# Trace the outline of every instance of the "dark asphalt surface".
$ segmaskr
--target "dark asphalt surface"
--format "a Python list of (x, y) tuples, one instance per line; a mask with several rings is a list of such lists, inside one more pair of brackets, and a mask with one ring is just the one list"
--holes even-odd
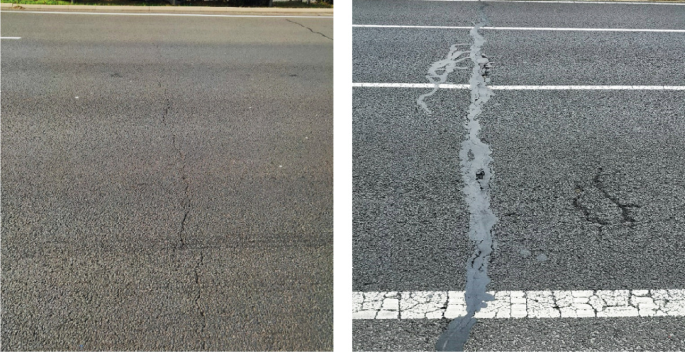
[[(491, 72), (491, 85), (681, 85), (685, 80), (684, 60), (682, 53), (685, 33), (613, 32), (595, 32), (505, 31), (484, 29), (487, 42), (486, 53), (493, 66)], [(355, 28), (353, 32), (354, 40), (354, 82), (429, 83), (426, 78), (427, 65), (444, 57), (453, 43), (469, 43), (469, 30), (373, 28)], [(450, 83), (467, 84), (471, 70), (460, 70), (449, 76)], [(493, 5), (485, 11), (494, 10), (498, 5)], [(685, 10), (680, 14), (685, 18)], [(468, 51), (468, 44), (463, 48)]]
[[(492, 150), (491, 207), (499, 219), (493, 231), (497, 246), (490, 262), (488, 290), (681, 289), (685, 280), (685, 236), (685, 100), (681, 91), (495, 91), (481, 114), (481, 138)], [(468, 238), (468, 214), (462, 191), (458, 152), (466, 131), (461, 124), (468, 111), (469, 90), (442, 90), (426, 100), (433, 114), (427, 115), (415, 104), (423, 89), (355, 88), (353, 117), (354, 187), (354, 291), (464, 290), (467, 260), (475, 250)], [(494, 64), (491, 85), (685, 85), (682, 54), (685, 49), (685, 35), (672, 33), (518, 32), (484, 30), (484, 52)], [(471, 334), (467, 350), (550, 350), (625, 349), (684, 350), (683, 318), (587, 319), (480, 319)], [(354, 82), (428, 83), (425, 76), (430, 64), (445, 57), (451, 44), (471, 42), (467, 31), (449, 30), (354, 28)], [(513, 4), (491, 2), (484, 10), (493, 26), (684, 28), (685, 6), (570, 4)], [(354, 24), (471, 25), (478, 20), (478, 4), (470, 2), (354, 2)], [(359, 350), (431, 350), (449, 321), (359, 321), (354, 322), (354, 349)], [(466, 84), (470, 72), (454, 72), (449, 81)], [(394, 8), (383, 17), (382, 6)], [(535, 260), (540, 253), (548, 256), (546, 261)], [(520, 251), (528, 250), (533, 254), (524, 258)]]
[(332, 19), (272, 18), (224, 18), (19, 14), (2, 12), (2, 35), (23, 37), (2, 45), (2, 350), (331, 350), (332, 346)]

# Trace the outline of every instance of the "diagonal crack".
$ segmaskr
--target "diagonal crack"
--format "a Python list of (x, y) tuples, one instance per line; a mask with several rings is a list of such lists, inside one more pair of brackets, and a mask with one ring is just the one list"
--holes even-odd
[(289, 19), (286, 19), (286, 21), (296, 24), (300, 26), (309, 30), (309, 31), (313, 33), (318, 34), (330, 40), (334, 40), (333, 39), (320, 32), (316, 31), (315, 31), (309, 27), (306, 26), (300, 23), (293, 21)]

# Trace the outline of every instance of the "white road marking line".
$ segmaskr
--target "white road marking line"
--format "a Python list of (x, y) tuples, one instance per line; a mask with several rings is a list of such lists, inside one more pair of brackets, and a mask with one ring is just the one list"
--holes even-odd
[[(362, 87), (385, 88), (433, 88), (435, 84), (427, 83), (353, 83), (353, 87)], [(465, 84), (439, 84), (439, 89), (469, 89), (471, 85)]]
[[(637, 86), (615, 85), (546, 85), (542, 86), (528, 85), (493, 85), (488, 87), (493, 90), (677, 90), (675, 91), (685, 90), (685, 86)], [(352, 83), (353, 87), (382, 88), (426, 88), (430, 89), (435, 86), (430, 83)], [(439, 84), (439, 89), (468, 89), (471, 87), (467, 84)]]
[[(685, 33), (685, 29), (642, 29), (620, 28), (570, 28), (548, 27), (482, 27), (483, 30), (499, 30), (522, 31), (570, 31), (601, 32), (644, 32), (667, 33)], [(372, 25), (354, 24), (351, 26), (358, 28), (393, 28), (416, 29), (458, 29), (469, 30), (474, 27), (468, 26), (430, 26), (408, 25)]]
[[(613, 1), (609, 2), (605, 1), (594, 1), (590, 0), (584, 1), (563, 1), (541, 0), (534, 0), (530, 1), (524, 0), (489, 0), (489, 2), (524, 3), (537, 3), (546, 4), (550, 3), (577, 4), (616, 4), (625, 5), (623, 4), (632, 5), (685, 5), (685, 3), (653, 2), (627, 1)], [(478, 2), (482, 0), (419, 0), (426, 2)]]
[(4, 39), (17, 40), (22, 38), (20, 37), (0, 37), (0, 39)]
[(194, 17), (217, 17), (240, 18), (306, 18), (329, 19), (333, 19), (333, 16), (307, 16), (285, 15), (276, 15), (272, 16), (264, 15), (231, 15), (209, 14), (187, 14), (165, 13), (115, 13), (77, 12), (44, 11), (4, 11), (5, 14), (9, 13), (40, 14), (55, 14), (78, 15), (110, 15), (133, 16), (171, 16)]
[[(659, 290), (597, 290), (561, 291), (554, 290), (544, 291), (508, 291), (488, 292), (495, 297), (494, 301), (487, 302), (487, 307), (476, 313), (475, 318), (573, 318), (634, 317), (668, 316), (673, 317), (685, 316), (685, 289), (661, 289)], [(466, 314), (466, 305), (463, 291), (425, 291), (395, 292), (353, 292), (353, 319), (453, 319)]]

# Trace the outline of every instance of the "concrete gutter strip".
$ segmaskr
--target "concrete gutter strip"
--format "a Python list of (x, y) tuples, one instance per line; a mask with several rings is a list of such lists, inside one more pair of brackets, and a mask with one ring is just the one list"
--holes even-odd
[(262, 15), (267, 16), (271, 15), (326, 16), (333, 16), (333, 9), (311, 9), (289, 8), (253, 8), (231, 7), (173, 6), (107, 6), (79, 5), (47, 5), (25, 4), (1, 3), (0, 8), (4, 11), (43, 11), (47, 10), (52, 11), (60, 11), (69, 12), (73, 11), (86, 12), (130, 12), (153, 13), (196, 13), (219, 14), (242, 15)]

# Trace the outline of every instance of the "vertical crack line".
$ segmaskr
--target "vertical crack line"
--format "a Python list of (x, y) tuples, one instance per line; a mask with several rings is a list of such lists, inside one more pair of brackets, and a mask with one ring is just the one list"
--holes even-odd
[(450, 322), (448, 328), (439, 338), (435, 348), (439, 351), (462, 351), (472, 328), (476, 322), (475, 314), (482, 308), (487, 307), (486, 301), (493, 301), (495, 297), (487, 293), (486, 288), (490, 281), (487, 271), (490, 258), (493, 248), (492, 228), (498, 220), (490, 207), (489, 183), (493, 175), (490, 165), (492, 161), (490, 147), (479, 138), (481, 127), (479, 119), (483, 107), (492, 95), (492, 91), (487, 87), (486, 77), (490, 66), (488, 58), (480, 52), (486, 40), (478, 31), (489, 22), (483, 10), (486, 5), (480, 7), (481, 21), (472, 28), (470, 32), (473, 42), (470, 48), (469, 57), (473, 65), (470, 81), (471, 100), (467, 118), (464, 123), (468, 136), (462, 143), (460, 153), (460, 165), (464, 186), (463, 190), (470, 214), (469, 231), (469, 238), (474, 242), (476, 249), (467, 263), (467, 272), (465, 298), (467, 314)]
[(186, 166), (185, 155), (182, 151), (179, 144), (177, 142), (177, 137), (175, 133), (172, 133), (172, 144), (177, 154), (177, 158), (178, 170), (183, 186), (183, 197), (181, 201), (181, 206), (183, 210), (183, 216), (178, 234), (178, 240), (177, 249), (184, 249), (186, 245), (186, 224), (188, 216), (190, 212), (191, 203), (189, 189), (189, 183), (186, 170)]
[[(164, 104), (163, 114), (161, 120), (165, 129), (169, 130), (171, 137), (171, 146), (176, 155), (175, 165), (182, 182), (182, 198), (180, 204), (183, 211), (183, 215), (178, 232), (178, 242), (171, 248), (172, 252), (186, 248), (186, 225), (191, 209), (191, 203), (190, 184), (187, 171), (186, 156), (183, 152), (174, 128), (173, 124), (168, 122), (168, 118), (172, 107), (172, 102), (169, 96), (167, 87), (163, 87), (161, 77), (158, 83), (159, 88), (163, 88)], [(199, 333), (201, 341), (202, 351), (207, 349), (204, 333), (206, 329), (207, 321), (203, 307), (200, 301), (202, 294), (202, 286), (200, 283), (200, 270), (204, 263), (204, 252), (200, 246), (199, 260), (196, 263), (193, 269), (194, 283), (197, 288), (197, 291), (194, 300), (195, 305), (202, 322)], [(155, 47), (160, 57), (164, 59), (158, 42)]]
[(203, 336), (205, 331), (207, 322), (206, 319), (205, 312), (200, 301), (202, 294), (202, 286), (199, 279), (199, 270), (201, 266), (204, 266), (204, 254), (202, 250), (200, 252), (200, 258), (196, 265), (194, 269), (194, 280), (197, 287), (197, 291), (195, 299), (195, 305), (197, 309), (202, 320), (202, 324), (200, 328), (200, 335), (202, 339), (202, 349), (206, 351), (206, 341)]
[(186, 157), (182, 150), (176, 134), (173, 129), (173, 126), (167, 122), (167, 118), (171, 109), (171, 101), (167, 94), (167, 88), (164, 89), (165, 101), (164, 110), (162, 116), (162, 122), (165, 127), (171, 131), (171, 137), (172, 147), (176, 155), (176, 163), (177, 172), (181, 179), (182, 183), (182, 198), (180, 203), (183, 213), (183, 215), (178, 232), (178, 239), (176, 245), (174, 246), (174, 250), (184, 249), (186, 245), (186, 223), (190, 212), (191, 200), (189, 188), (190, 184), (187, 176), (186, 163)]

